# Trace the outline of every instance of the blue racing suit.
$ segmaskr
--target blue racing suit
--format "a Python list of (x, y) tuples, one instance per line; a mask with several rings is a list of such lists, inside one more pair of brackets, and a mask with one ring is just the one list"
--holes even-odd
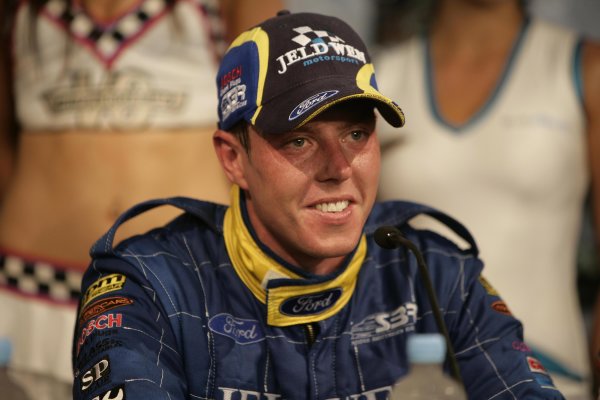
[[(234, 267), (224, 236), (224, 218), (228, 207), (182, 198), (143, 202), (120, 217), (108, 233), (92, 248), (93, 261), (84, 277), (73, 351), (74, 399), (192, 399), (247, 400), (306, 399), (386, 399), (394, 382), (409, 372), (405, 344), (410, 334), (439, 331), (414, 256), (403, 248), (390, 250), (381, 248), (374, 241), (374, 230), (382, 224), (396, 227), (419, 248), (428, 265), (431, 279), (454, 349), (469, 399), (562, 399), (548, 375), (523, 342), (521, 325), (491, 286), (480, 275), (482, 268), (475, 242), (465, 228), (443, 213), (413, 203), (391, 202), (376, 204), (364, 228), (365, 256), (348, 286), (344, 281), (337, 287), (325, 286), (342, 276), (352, 257), (332, 276), (317, 276), (285, 263), (261, 243), (256, 246), (278, 263), (294, 273), (295, 278), (271, 280), (251, 290)], [(164, 227), (130, 238), (113, 248), (114, 233), (120, 224), (145, 210), (164, 204), (175, 205), (186, 212)], [(427, 214), (444, 222), (471, 245), (464, 250), (435, 233), (413, 229), (407, 222), (417, 214)], [(311, 322), (310, 317), (329, 308), (347, 293), (347, 303), (326, 318)], [(270, 301), (289, 284), (299, 290), (272, 308)], [(270, 316), (298, 318), (299, 323), (269, 323)], [(242, 204), (243, 222), (258, 243)], [(262, 300), (252, 291), (265, 289), (266, 296)], [(303, 296), (302, 289), (318, 288)]]

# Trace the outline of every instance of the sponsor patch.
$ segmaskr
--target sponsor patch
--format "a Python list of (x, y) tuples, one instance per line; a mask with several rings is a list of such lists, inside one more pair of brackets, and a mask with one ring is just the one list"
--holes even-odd
[(229, 314), (218, 314), (210, 319), (208, 325), (212, 332), (229, 337), (239, 344), (248, 344), (258, 342), (264, 339), (264, 335), (261, 329), (258, 321), (246, 319), (237, 318)]
[(123, 384), (116, 386), (101, 394), (91, 399), (94, 400), (126, 400), (125, 392), (125, 388)]
[(99, 296), (104, 294), (122, 289), (125, 283), (126, 279), (125, 275), (115, 273), (113, 274), (107, 275), (96, 280), (93, 284), (89, 286), (84, 295), (82, 302), (83, 306), (85, 306), (93, 299)]
[(241, 83), (239, 78), (235, 81), (229, 83), (233, 86), (222, 94), (221, 95), (221, 106), (222, 118), (223, 120), (227, 119), (230, 115), (239, 109), (246, 106), (248, 104), (247, 95), (247, 86)]
[(301, 62), (304, 66), (319, 62), (347, 62), (359, 65), (366, 64), (366, 54), (355, 47), (348, 44), (341, 38), (337, 36), (321, 30), (314, 30), (308, 26), (302, 26), (292, 29), (297, 35), (292, 38), (294, 49), (287, 51), (282, 55), (276, 58), (279, 65), (277, 72), (279, 74), (284, 74), (288, 71), (288, 67), (293, 64)]
[(392, 337), (402, 333), (414, 331), (417, 318), (417, 312), (418, 308), (416, 303), (409, 302), (404, 304), (390, 312), (383, 312), (372, 314), (368, 316), (360, 322), (352, 326), (351, 331), (351, 340), (353, 345), (369, 343)]
[(87, 306), (81, 311), (79, 319), (80, 324), (98, 315), (111, 310), (118, 307), (133, 304), (133, 300), (125, 297), (119, 296), (111, 297), (99, 300)]
[(500, 300), (496, 301), (491, 304), (492, 309), (499, 313), (510, 316), (512, 316), (512, 314), (508, 308), (508, 307), (504, 301)]
[(547, 371), (540, 361), (538, 361), (535, 357), (529, 356), (526, 357), (527, 361), (530, 371), (534, 372), (535, 373), (539, 373), (548, 375)]
[(513, 341), (512, 344), (512, 348), (519, 351), (524, 352), (530, 352), (531, 350), (524, 342), (518, 341)]
[[(78, 370), (82, 369), (84, 366), (88, 365), (89, 362), (94, 359), (100, 354), (105, 352), (112, 348), (119, 347), (123, 346), (123, 341), (112, 338), (104, 338), (95, 343), (88, 349), (79, 356), (78, 356), (76, 365)], [(75, 375), (79, 377), (79, 371), (76, 371)]]
[(102, 315), (97, 318), (91, 320), (82, 328), (81, 333), (78, 340), (77, 347), (77, 355), (81, 347), (85, 342), (88, 337), (94, 332), (112, 328), (121, 327), (122, 325), (122, 314), (118, 313), (117, 314), (112, 313), (108, 314)]
[(299, 104), (293, 109), (288, 118), (289, 121), (296, 119), (314, 107), (326, 100), (336, 95), (340, 91), (336, 90), (330, 90), (328, 91), (320, 92), (306, 99)]
[(334, 306), (340, 298), (342, 294), (342, 288), (335, 288), (320, 293), (316, 293), (307, 295), (303, 295), (289, 298), (282, 303), (280, 307), (280, 313), (290, 316), (303, 316), (319, 314)]
[(489, 295), (494, 296), (499, 296), (499, 294), (496, 290), (489, 282), (488, 280), (481, 275), (479, 277), (479, 281)]
[(95, 364), (81, 376), (80, 381), (80, 387), (82, 392), (86, 391), (92, 387), (105, 383), (110, 375), (110, 360), (108, 356), (106, 356)]
[(530, 356), (527, 356), (527, 361), (530, 371), (534, 373), (534, 377), (537, 383), (543, 388), (548, 389), (557, 390), (552, 381), (550, 375), (541, 362), (534, 357)]
[(536, 381), (540, 386), (541, 387), (545, 389), (557, 390), (552, 381), (549, 375), (545, 375), (537, 374), (534, 377)]
[(242, 78), (242, 73), (243, 69), (242, 65), (239, 65), (232, 68), (226, 73), (221, 77), (220, 85), (221, 89), (225, 88), (229, 89), (228, 88), (233, 85), (230, 85), (231, 82), (235, 82), (238, 83), (237, 80), (241, 78)]
[[(269, 392), (262, 392), (238, 388), (234, 388), (219, 386), (220, 395), (215, 397), (222, 399), (268, 400), (276, 400), (285, 398), (281, 394)], [(388, 400), (392, 387), (389, 385), (368, 390), (358, 393), (345, 395), (344, 397), (333, 397), (329, 400), (355, 399), (376, 400)]]

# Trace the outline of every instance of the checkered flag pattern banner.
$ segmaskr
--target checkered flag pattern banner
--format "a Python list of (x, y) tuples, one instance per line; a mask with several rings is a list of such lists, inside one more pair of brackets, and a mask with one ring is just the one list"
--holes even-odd
[(61, 303), (66, 303), (77, 301), (80, 296), (80, 288), (82, 276), (82, 272), (65, 269), (59, 269), (47, 263), (41, 262), (32, 262), (26, 261), (21, 258), (7, 255), (0, 255), (0, 287), (6, 287), (26, 295), (46, 298), (49, 300)]
[[(343, 43), (344, 41), (340, 38), (338, 36), (332, 35), (325, 31), (321, 30), (314, 30), (306, 25), (302, 27), (294, 28), (295, 33), (296, 32), (300, 34), (291, 39), (302, 46), (306, 46), (317, 39), (321, 39), (318, 41), (327, 42), (334, 42)], [(327, 41), (324, 39), (330, 39)]]

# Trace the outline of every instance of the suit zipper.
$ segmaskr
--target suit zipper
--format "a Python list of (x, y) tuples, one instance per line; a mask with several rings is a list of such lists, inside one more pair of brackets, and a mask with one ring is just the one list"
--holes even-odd
[(316, 339), (316, 334), (314, 325), (310, 323), (305, 325), (305, 330), (308, 346), (311, 347), (314, 343)]

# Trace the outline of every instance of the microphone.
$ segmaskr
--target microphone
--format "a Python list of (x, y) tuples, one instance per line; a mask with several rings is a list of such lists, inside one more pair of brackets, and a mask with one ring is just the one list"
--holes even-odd
[(456, 358), (446, 325), (443, 319), (438, 302), (425, 261), (421, 253), (415, 245), (409, 240), (396, 228), (392, 226), (382, 226), (377, 228), (374, 234), (375, 242), (381, 247), (387, 249), (393, 249), (403, 247), (408, 248), (414, 255), (417, 261), (418, 269), (426, 289), (434, 317), (439, 330), (445, 338), (447, 351), (446, 350), (447, 359), (449, 360), (451, 373), (454, 379), (464, 386)]
[(403, 246), (410, 248), (413, 247), (412, 242), (406, 239), (398, 229), (392, 226), (382, 226), (377, 228), (374, 234), (374, 238), (376, 243), (381, 247), (387, 249), (394, 249)]

